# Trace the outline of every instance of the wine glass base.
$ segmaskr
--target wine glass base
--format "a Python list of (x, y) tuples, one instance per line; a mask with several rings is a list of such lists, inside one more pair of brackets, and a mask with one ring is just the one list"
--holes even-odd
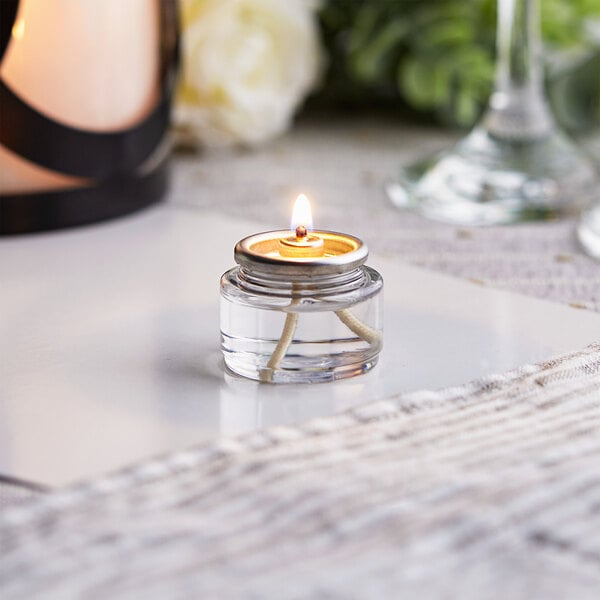
[(579, 148), (559, 132), (555, 132), (541, 139), (515, 142), (496, 138), (479, 126), (451, 150), (403, 169), (399, 179), (386, 187), (391, 202), (398, 207), (415, 209), (428, 218), (459, 225), (491, 225), (533, 220), (545, 220), (578, 213), (590, 202), (597, 186), (596, 173), (593, 164)]
[(577, 231), (577, 236), (580, 243), (584, 250), (591, 256), (600, 260), (600, 204), (588, 210), (582, 215)]

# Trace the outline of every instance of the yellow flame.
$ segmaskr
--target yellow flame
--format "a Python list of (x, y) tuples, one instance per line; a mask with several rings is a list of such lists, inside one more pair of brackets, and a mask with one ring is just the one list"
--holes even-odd
[(11, 31), (12, 35), (15, 39), (20, 40), (23, 38), (25, 31), (25, 22), (23, 18), (19, 18), (14, 24)]
[(311, 207), (308, 199), (304, 194), (300, 194), (297, 198), (294, 205), (291, 221), (291, 231), (295, 230), (299, 226), (304, 226), (308, 230), (313, 230), (313, 223)]

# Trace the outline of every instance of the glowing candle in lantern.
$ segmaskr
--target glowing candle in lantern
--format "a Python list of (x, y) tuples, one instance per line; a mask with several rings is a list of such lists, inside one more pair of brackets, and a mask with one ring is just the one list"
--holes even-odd
[(0, 210), (3, 216), (0, 234), (76, 225), (126, 213), (158, 200), (165, 187), (163, 171), (164, 153), (158, 152), (167, 129), (172, 77), (176, 52), (176, 8), (173, 0), (0, 0), (3, 25), (0, 29)]

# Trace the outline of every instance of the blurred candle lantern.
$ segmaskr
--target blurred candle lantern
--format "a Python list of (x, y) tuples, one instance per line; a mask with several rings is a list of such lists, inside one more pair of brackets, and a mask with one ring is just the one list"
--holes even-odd
[(128, 213), (159, 200), (166, 188), (166, 134), (177, 53), (177, 0), (0, 0), (0, 233), (9, 234), (79, 225)]

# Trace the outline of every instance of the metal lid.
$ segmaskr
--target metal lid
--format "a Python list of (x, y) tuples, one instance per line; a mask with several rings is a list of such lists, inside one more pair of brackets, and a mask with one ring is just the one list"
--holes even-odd
[(234, 254), (235, 260), (241, 267), (279, 274), (294, 276), (303, 276), (336, 274), (348, 272), (363, 264), (368, 256), (368, 248), (359, 238), (346, 234), (328, 231), (312, 231), (311, 235), (323, 238), (324, 251), (323, 256), (303, 258), (282, 256), (279, 251), (280, 245), (280, 240), (288, 238), (294, 233), (288, 230), (264, 232), (247, 237), (236, 243)]

